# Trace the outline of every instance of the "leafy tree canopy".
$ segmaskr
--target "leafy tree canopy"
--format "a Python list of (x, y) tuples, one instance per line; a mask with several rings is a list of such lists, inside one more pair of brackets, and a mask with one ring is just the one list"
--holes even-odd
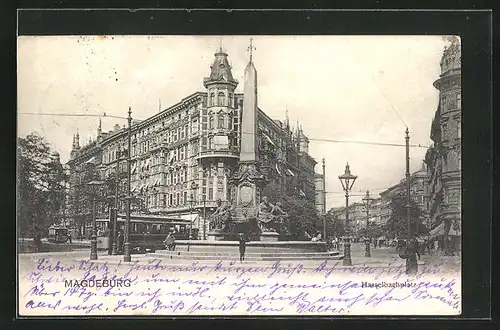
[[(389, 235), (393, 237), (406, 237), (408, 230), (407, 212), (406, 205), (407, 204), (405, 192), (404, 191), (393, 196), (390, 203), (391, 211), (391, 215), (386, 225), (386, 229)], [(416, 235), (417, 236), (427, 234), (429, 230), (422, 222), (422, 212), (418, 205), (411, 199), (410, 206), (410, 227), (412, 235)]]
[(316, 209), (314, 204), (304, 198), (297, 197), (286, 192), (282, 192), (278, 184), (271, 182), (262, 190), (262, 196), (266, 196), (273, 205), (280, 201), (282, 205), (282, 209), (288, 213), (290, 218), (290, 232), (295, 236), (300, 236), (306, 231), (313, 233), (318, 230), (322, 231), (322, 221)]
[(35, 133), (31, 133), (25, 137), (18, 138), (18, 171), (17, 175), (18, 195), (18, 207), (17, 211), (19, 231), (21, 236), (32, 236), (36, 233), (39, 234), (55, 223), (60, 220), (66, 194), (65, 188), (67, 180), (64, 170), (60, 162), (59, 155), (51, 150), (48, 144), (42, 137)]

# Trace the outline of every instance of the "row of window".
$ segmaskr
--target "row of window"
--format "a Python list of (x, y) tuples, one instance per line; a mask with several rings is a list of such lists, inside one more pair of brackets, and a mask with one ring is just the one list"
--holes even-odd
[(146, 197), (146, 205), (151, 208), (152, 207), (168, 207), (183, 206), (187, 205), (192, 201), (188, 197), (188, 191), (183, 191), (185, 192), (180, 192), (168, 194), (156, 194)]
[[(143, 137), (148, 135), (148, 134), (152, 133), (161, 128), (167, 126), (177, 120), (178, 121), (183, 119), (189, 116), (189, 110), (185, 110), (185, 111), (180, 112), (174, 116), (170, 117), (165, 120), (162, 121), (161, 124), (157, 124), (150, 126), (152, 127), (147, 127), (137, 133), (134, 134), (133, 137), (135, 139), (139, 137)], [(193, 111), (201, 109), (202, 105), (203, 104), (199, 103), (191, 108), (191, 111)]]
[[(148, 152), (162, 142), (173, 143), (186, 138), (189, 136), (189, 128), (186, 124), (183, 129), (180, 127), (165, 134), (162, 133), (150, 140), (141, 142), (132, 146), (132, 156), (134, 156)], [(202, 129), (206, 131), (207, 127), (211, 129), (219, 128), (217, 129), (239, 130), (239, 126), (238, 117), (234, 117), (231, 123), (231, 117), (226, 114), (219, 114), (216, 116), (209, 116), (208, 121), (208, 127), (206, 121), (202, 119)], [(193, 134), (197, 133), (199, 128), (197, 119), (193, 119), (192, 128), (192, 132)], [(193, 153), (197, 153), (199, 150), (193, 146)], [(110, 152), (114, 155), (116, 151)], [(217, 117), (217, 124), (214, 122)]]
[(184, 183), (189, 181), (188, 173), (188, 169), (179, 169), (181, 170), (176, 170), (168, 173), (164, 173), (164, 175), (166, 179), (166, 186), (175, 185), (180, 183)]
[(209, 99), (209, 105), (212, 106), (220, 106), (237, 107), (233, 103), (234, 96), (232, 92), (228, 92), (228, 97), (226, 98), (225, 92), (221, 91), (220, 90), (217, 94), (213, 90), (210, 94)]
[(454, 121), (449, 121), (444, 123), (442, 123), (442, 138), (445, 140), (449, 138), (450, 138), (449, 130), (450, 126), (450, 122), (452, 123), (455, 122), (456, 128), (456, 137), (457, 139), (461, 139), (461, 122), (460, 120), (456, 120)]
[[(151, 208), (158, 207), (168, 207), (189, 206), (193, 206), (194, 202), (198, 200), (198, 196), (196, 192), (188, 193), (188, 191), (183, 191), (181, 192), (177, 192), (165, 194), (156, 194), (146, 197), (146, 205)], [(202, 195), (200, 200), (213, 201), (219, 199), (223, 200), (227, 200), (225, 192), (222, 188), (218, 189), (214, 195), (214, 188), (202, 188)]]
[(444, 94), (442, 97), (442, 106), (443, 110), (454, 109), (461, 109), (461, 94), (460, 92), (456, 94)]

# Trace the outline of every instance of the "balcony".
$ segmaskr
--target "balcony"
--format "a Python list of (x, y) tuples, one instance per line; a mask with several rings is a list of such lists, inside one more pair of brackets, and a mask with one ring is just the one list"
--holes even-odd
[(236, 149), (221, 149), (217, 150), (210, 150), (202, 151), (194, 158), (198, 159), (217, 158), (226, 158), (239, 159), (239, 151)]

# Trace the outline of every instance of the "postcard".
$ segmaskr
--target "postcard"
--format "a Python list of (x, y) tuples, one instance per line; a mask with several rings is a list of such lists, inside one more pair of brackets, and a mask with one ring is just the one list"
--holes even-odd
[(18, 203), (17, 216), (18, 316), (240, 316), (459, 315), (462, 311), (461, 271), (461, 38), (453, 36), (298, 36), (77, 35), (71, 36), (18, 36)]

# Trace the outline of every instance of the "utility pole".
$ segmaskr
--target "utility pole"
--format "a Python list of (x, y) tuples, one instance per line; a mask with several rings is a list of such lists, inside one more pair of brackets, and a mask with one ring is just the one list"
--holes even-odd
[(407, 237), (406, 248), (407, 252), (406, 259), (406, 273), (409, 275), (415, 275), (418, 271), (418, 263), (416, 257), (417, 247), (415, 243), (412, 238), (411, 227), (411, 212), (410, 179), (411, 181), (410, 172), (409, 142), (409, 131), (407, 127), (405, 132), (406, 148), (406, 196), (407, 230)]
[(323, 183), (323, 230), (323, 235), (325, 242), (327, 238), (327, 229), (326, 216), (327, 212), (326, 203), (326, 183), (325, 164), (325, 160), (323, 157), (322, 161), (322, 165)]

